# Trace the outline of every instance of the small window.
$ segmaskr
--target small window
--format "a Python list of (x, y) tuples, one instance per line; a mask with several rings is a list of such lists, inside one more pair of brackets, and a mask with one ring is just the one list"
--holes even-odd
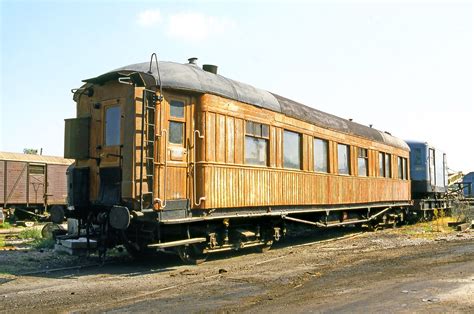
[(29, 174), (34, 174), (41, 175), (45, 174), (45, 165), (29, 164)]
[(255, 165), (268, 166), (268, 149), (269, 127), (268, 125), (250, 121), (246, 121), (245, 151), (245, 163)]
[(170, 121), (169, 124), (169, 142), (173, 144), (183, 145), (184, 141), (184, 123), (182, 122)]
[(385, 153), (379, 152), (379, 177), (385, 177)]
[(173, 100), (170, 104), (170, 115), (171, 117), (180, 118), (184, 118), (184, 102), (180, 101), (178, 101)]
[(403, 178), (404, 180), (408, 180), (408, 172), (407, 165), (408, 167), (408, 162), (407, 158), (403, 158)]
[(297, 133), (285, 130), (284, 129), (283, 140), (283, 166), (286, 168), (301, 169), (301, 134)]
[(385, 177), (390, 178), (391, 176), (391, 168), (392, 170), (391, 163), (391, 155), (387, 153), (380, 152), (379, 155), (379, 176), (381, 177)]
[(407, 166), (407, 159), (402, 157), (398, 157), (398, 178), (402, 180), (406, 180), (408, 179)]
[(120, 145), (120, 129), (121, 125), (120, 106), (114, 106), (106, 108), (105, 117), (105, 146), (116, 146)]
[(361, 176), (368, 176), (368, 149), (358, 148), (358, 175)]
[(350, 171), (350, 147), (347, 145), (342, 144), (338, 144), (338, 173), (340, 174), (344, 174), (349, 175)]
[(324, 172), (328, 173), (329, 171), (329, 164), (328, 141), (326, 140), (315, 138), (313, 147), (314, 153), (314, 167), (315, 171), (320, 172)]
[(402, 158), (400, 157), (398, 157), (398, 177), (399, 179), (403, 179), (403, 169)]
[(385, 177), (391, 178), (392, 174), (391, 157), (391, 155), (386, 153), (385, 156)]

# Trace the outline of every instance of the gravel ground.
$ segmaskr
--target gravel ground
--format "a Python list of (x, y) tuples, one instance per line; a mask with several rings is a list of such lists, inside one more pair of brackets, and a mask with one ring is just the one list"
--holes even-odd
[(111, 255), (105, 265), (53, 271), (57, 268), (81, 265), (94, 265), (98, 261), (93, 257), (88, 259), (59, 255), (49, 251), (0, 251), (0, 312), (120, 312), (291, 312), (460, 312), (473, 313), (474, 306), (474, 232), (435, 232), (423, 225), (363, 233), (351, 227), (324, 233), (304, 230), (297, 231), (298, 237), (290, 237), (283, 243), (276, 244), (273, 249), (263, 254), (249, 251), (213, 255), (206, 263), (198, 266), (183, 266), (176, 256), (162, 254), (152, 260), (137, 262), (122, 254)]

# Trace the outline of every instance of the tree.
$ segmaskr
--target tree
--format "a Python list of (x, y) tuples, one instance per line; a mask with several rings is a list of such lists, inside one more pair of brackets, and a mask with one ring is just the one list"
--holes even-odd
[(28, 148), (24, 148), (23, 151), (24, 154), (32, 154), (36, 155), (38, 154), (38, 150), (36, 149)]

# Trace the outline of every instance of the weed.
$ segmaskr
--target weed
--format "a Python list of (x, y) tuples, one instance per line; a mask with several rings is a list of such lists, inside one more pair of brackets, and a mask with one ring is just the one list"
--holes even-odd
[(35, 228), (28, 228), (21, 231), (18, 236), (19, 239), (32, 239), (37, 240), (42, 239), (41, 231), (39, 229)]
[(53, 249), (56, 241), (50, 238), (40, 238), (42, 239), (37, 239), (32, 243), (32, 247), (36, 249)]
[(8, 229), (12, 227), (10, 224), (11, 223), (5, 222), (4, 222), (0, 224), (0, 229)]

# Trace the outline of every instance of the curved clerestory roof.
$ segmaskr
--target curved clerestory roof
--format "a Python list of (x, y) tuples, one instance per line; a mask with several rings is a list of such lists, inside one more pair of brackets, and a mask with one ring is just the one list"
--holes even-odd
[(125, 76), (139, 76), (146, 86), (159, 86), (161, 77), (162, 88), (166, 88), (193, 92), (213, 94), (277, 112), (325, 128), (370, 139), (382, 143), (409, 151), (409, 147), (404, 141), (389, 134), (312, 108), (283, 97), (225, 77), (220, 75), (205, 71), (196, 65), (159, 61), (160, 77), (154, 64), (150, 73), (148, 73), (150, 66), (148, 62), (129, 65), (83, 81), (87, 83), (100, 83)]

